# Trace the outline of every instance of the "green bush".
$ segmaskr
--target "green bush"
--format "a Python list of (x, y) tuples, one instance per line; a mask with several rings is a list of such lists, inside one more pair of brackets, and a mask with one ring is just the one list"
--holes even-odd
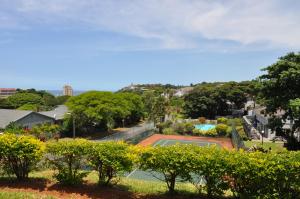
[(136, 157), (133, 151), (129, 145), (123, 142), (107, 141), (109, 142), (102, 142), (93, 144), (88, 155), (88, 159), (91, 166), (98, 172), (99, 182), (100, 185), (107, 185), (115, 178), (119, 175), (125, 172), (129, 172), (132, 170)]
[(222, 117), (217, 119), (217, 124), (227, 124), (228, 120), (227, 118)]
[(175, 190), (176, 182), (180, 176), (181, 180), (186, 180), (190, 179), (190, 169), (192, 160), (194, 155), (192, 155), (193, 151), (193, 147), (198, 147), (196, 146), (182, 145), (176, 144), (178, 145), (174, 145), (162, 147), (158, 147), (150, 148), (142, 153), (140, 161), (140, 168), (146, 171), (153, 171), (158, 172), (163, 174), (163, 179), (160, 179), (160, 175), (155, 177), (161, 180), (165, 181), (170, 193), (173, 193)]
[(14, 134), (10, 134), (6, 133), (6, 134), (0, 136), (0, 158), (3, 164), (4, 169), (7, 173), (11, 173), (15, 175), (18, 180), (23, 180), (28, 178), (29, 172), (33, 170), (36, 165), (43, 155), (45, 150), (45, 146), (43, 142), (41, 142), (35, 138), (30, 136), (18, 136)]
[(183, 134), (185, 131), (185, 124), (183, 123), (176, 123), (172, 125), (173, 130), (178, 134)]
[(65, 139), (63, 140), (48, 142), (47, 146), (47, 150), (48, 154), (47, 158), (49, 162), (54, 168), (59, 172), (53, 176), (61, 183), (68, 185), (74, 185), (82, 183), (83, 178), (89, 173), (82, 171), (84, 167), (87, 163), (86, 158), (88, 151), (91, 146), (90, 142), (84, 139)]
[(40, 125), (36, 125), (31, 128), (29, 132), (31, 134), (32, 134), (41, 140), (44, 141), (48, 140), (55, 137), (59, 138), (59, 135), (60, 129), (59, 125), (53, 124), (42, 124)]
[(222, 195), (229, 187), (229, 183), (223, 180), (224, 176), (226, 175), (227, 167), (225, 159), (228, 153), (226, 150), (222, 150), (214, 146), (212, 147), (200, 147), (194, 148), (195, 152), (196, 152), (191, 164), (193, 165), (191, 171), (194, 174), (190, 181), (194, 184), (200, 194), (204, 190), (210, 198), (212, 196)]
[(173, 135), (177, 134), (174, 130), (173, 128), (167, 128), (163, 129), (162, 133), (166, 135)]
[(243, 122), (242, 124), (242, 119), (238, 118), (232, 118), (234, 119), (230, 119), (227, 121), (227, 125), (230, 126), (242, 126)]
[(207, 130), (203, 130), (195, 129), (193, 130), (193, 134), (199, 136), (205, 136), (214, 137), (218, 135), (217, 131), (214, 127), (214, 129)]
[(235, 196), (241, 198), (258, 197), (263, 196), (266, 198), (293, 198), (300, 193), (300, 152), (289, 152), (280, 154), (256, 152), (250, 153), (240, 151), (238, 152), (231, 152), (226, 161), (227, 167), (227, 174), (232, 180), (232, 184), (231, 189)]
[(226, 124), (220, 123), (221, 124), (217, 124), (216, 127), (217, 134), (220, 136), (225, 136), (227, 133), (228, 126)]
[(190, 122), (185, 122), (187, 123), (184, 123), (185, 132), (188, 133), (192, 133), (195, 128), (194, 124)]
[(236, 126), (236, 129), (241, 138), (246, 141), (249, 140), (249, 139), (244, 130), (244, 127), (242, 126)]

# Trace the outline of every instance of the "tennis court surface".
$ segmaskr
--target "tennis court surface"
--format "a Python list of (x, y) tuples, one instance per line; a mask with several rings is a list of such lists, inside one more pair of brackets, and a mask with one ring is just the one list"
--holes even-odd
[[(228, 149), (233, 149), (233, 147), (230, 139), (224, 138), (214, 138), (189, 136), (167, 135), (155, 134), (139, 143), (138, 145), (143, 146), (165, 146), (177, 144), (177, 143), (182, 144), (192, 144), (197, 145), (201, 147), (204, 147), (214, 145)], [(135, 170), (128, 174), (127, 175), (128, 178), (131, 178), (143, 180), (158, 181), (158, 179), (156, 178), (163, 179), (163, 175), (159, 173), (150, 171), (143, 171), (136, 169)]]
[(232, 144), (231, 139), (227, 138), (209, 137), (188, 136), (174, 135), (169, 135), (155, 134), (151, 136), (140, 142), (138, 145), (143, 146), (156, 146), (158, 145), (163, 146), (172, 145), (177, 143), (186, 144), (195, 144), (201, 146), (205, 146), (216, 145), (226, 149), (233, 149), (233, 145)]
[(196, 145), (204, 147), (213, 145), (217, 145), (217, 146), (221, 147), (220, 144), (216, 143), (203, 141), (193, 140), (184, 140), (168, 139), (161, 139), (159, 140), (152, 145), (155, 146), (166, 146), (178, 144), (189, 144)]

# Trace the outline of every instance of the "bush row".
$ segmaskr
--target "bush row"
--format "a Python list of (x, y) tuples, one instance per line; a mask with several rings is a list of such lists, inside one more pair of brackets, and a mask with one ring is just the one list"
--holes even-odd
[(142, 148), (135, 146), (129, 145), (123, 142), (92, 142), (82, 139), (75, 139), (54, 141), (46, 144), (32, 137), (7, 134), (0, 136), (0, 154), (2, 165), (7, 171), (16, 175), (19, 180), (23, 180), (28, 178), (28, 173), (34, 169), (43, 156), (55, 171), (55, 177), (60, 183), (71, 185), (82, 183), (83, 179), (90, 170), (95, 170), (98, 174), (99, 180), (99, 184), (106, 185), (118, 180), (118, 177), (137, 168), (147, 171), (153, 172), (153, 175), (160, 173), (157, 177), (165, 182), (170, 192), (175, 192), (177, 181), (182, 181), (191, 182), (199, 191), (199, 193), (205, 193), (211, 196), (218, 196), (223, 195), (227, 190), (231, 190), (234, 196), (242, 198), (248, 197), (277, 198), (292, 198), (300, 194), (300, 152), (266, 153), (257, 152), (231, 151), (221, 149), (214, 147), (200, 147), (192, 145), (175, 145), (171, 146)]

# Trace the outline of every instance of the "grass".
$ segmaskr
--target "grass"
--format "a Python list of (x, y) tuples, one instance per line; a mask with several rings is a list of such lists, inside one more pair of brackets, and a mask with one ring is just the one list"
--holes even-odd
[(35, 194), (23, 192), (17, 191), (19, 192), (14, 192), (0, 191), (0, 199), (55, 199), (54, 197), (50, 196), (43, 195), (37, 194)]
[[(150, 181), (146, 181), (129, 178), (124, 177), (120, 177), (118, 180), (118, 184), (117, 186), (121, 188), (134, 193), (149, 194), (162, 194), (167, 192), (167, 187), (165, 183), (163, 182)], [(54, 172), (54, 171), (50, 170), (46, 170), (44, 171), (37, 171), (30, 173), (30, 177), (35, 178), (44, 178), (54, 182), (56, 182), (56, 181), (52, 176)], [(194, 186), (190, 183), (177, 183), (176, 186), (177, 191), (182, 193), (191, 194), (196, 193), (196, 190)], [(95, 185), (98, 181), (98, 178), (97, 173), (93, 171), (89, 173), (89, 175), (83, 179), (89, 183), (95, 183)]]
[(262, 147), (266, 150), (269, 150), (267, 149), (271, 148), (271, 151), (278, 152), (284, 151), (285, 149), (282, 142), (280, 143), (276, 142), (278, 143), (270, 142), (264, 142), (262, 146), (262, 144), (261, 141), (244, 141), (246, 147), (250, 147), (249, 148), (255, 145), (258, 147)]
[[(117, 182), (117, 186), (130, 192), (144, 194), (163, 194), (167, 192), (167, 188), (166, 183), (162, 182), (150, 181), (146, 181), (135, 179), (123, 177), (120, 177)], [(176, 190), (181, 193), (188, 194), (192, 194), (196, 193), (196, 189), (195, 188), (192, 184), (188, 183), (177, 183), (176, 186)], [(97, 173), (96, 172), (92, 172), (84, 179), (90, 183), (97, 183), (98, 179)]]

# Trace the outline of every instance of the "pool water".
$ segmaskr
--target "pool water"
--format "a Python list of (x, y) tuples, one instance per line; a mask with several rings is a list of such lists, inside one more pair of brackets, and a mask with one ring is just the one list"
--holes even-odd
[(197, 124), (199, 125), (195, 125), (195, 128), (199, 130), (206, 131), (213, 129), (217, 126), (213, 124)]

